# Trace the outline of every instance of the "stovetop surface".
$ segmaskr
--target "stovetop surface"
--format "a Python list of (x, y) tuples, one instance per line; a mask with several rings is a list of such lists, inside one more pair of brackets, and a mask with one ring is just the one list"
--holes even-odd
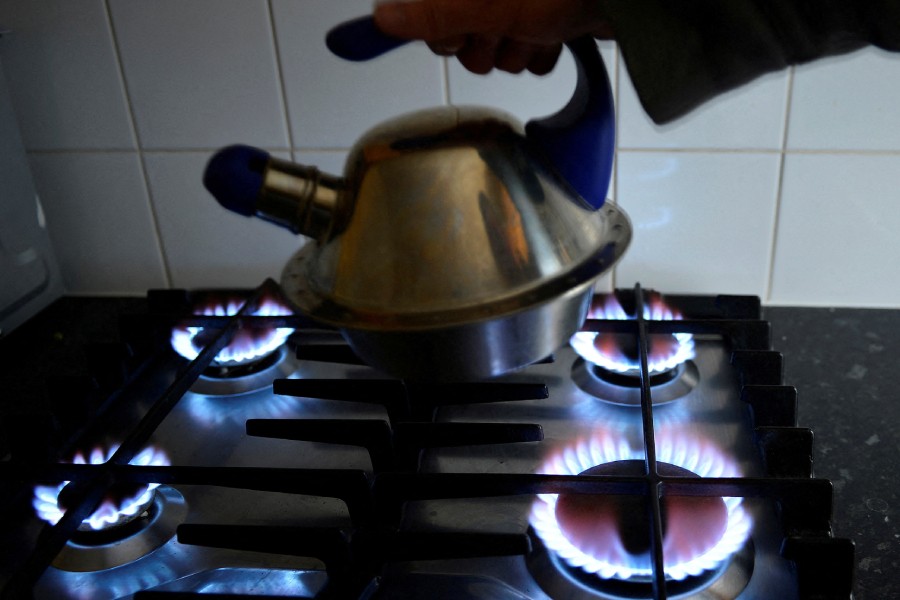
[[(817, 433), (817, 476), (834, 479), (837, 490), (835, 533), (855, 539), (859, 561), (856, 599), (891, 597), (896, 585), (889, 573), (898, 565), (897, 536), (891, 528), (897, 499), (892, 466), (899, 446), (896, 432), (887, 426), (896, 407), (886, 400), (892, 392), (892, 372), (882, 365), (896, 352), (897, 341), (884, 332), (900, 323), (900, 316), (895, 311), (871, 311), (770, 308), (764, 316), (772, 322), (774, 347), (785, 353), (786, 382), (800, 388), (801, 425), (813, 427)], [(308, 403), (299, 398), (265, 404), (252, 395), (240, 397), (229, 410), (202, 413), (208, 399), (191, 394), (173, 412), (193, 410), (187, 421), (169, 417), (155, 435), (164, 446), (168, 437), (178, 438), (183, 448), (173, 452), (173, 464), (222, 465), (254, 466), (263, 456), (267, 466), (305, 467), (309, 460), (327, 455), (343, 468), (369, 469), (371, 464), (364, 450), (349, 447), (317, 456), (321, 444), (246, 437), (241, 419), (297, 415), (307, 419), (340, 416), (385, 418), (381, 407), (348, 403)], [(85, 359), (81, 352), (82, 342), (117, 338), (111, 315), (145, 310), (145, 299), (104, 299), (64, 298), (35, 320), (0, 342), (5, 364), (1, 380), (17, 401), (2, 404), (3, 417), (28, 412), (40, 413), (47, 398), (28, 383), (29, 377), (38, 382), (57, 372), (50, 364), (62, 364), (62, 374), (82, 372)], [(523, 446), (543, 449), (509, 454), (504, 447), (487, 447), (475, 454), (449, 450), (431, 452), (423, 463), (426, 469), (447, 471), (502, 472), (533, 472), (548, 446), (571, 438), (567, 426), (553, 424), (553, 407), (543, 400), (545, 442)], [(187, 502), (193, 508), (209, 501), (225, 520), (246, 520), (242, 502), (260, 502), (252, 493), (230, 491)], [(348, 518), (340, 502), (307, 499), (299, 501), (310, 522), (330, 525), (346, 523)], [(447, 507), (446, 528), (454, 528), (454, 510), (480, 511), (494, 528), (514, 530), (524, 525), (522, 514), (496, 519), (499, 510), (483, 499), (477, 507)], [(528, 380), (535, 375), (575, 385), (563, 377), (576, 359), (566, 352), (551, 365), (540, 365), (511, 378)], [(491, 421), (493, 406), (442, 408), (441, 419)], [(298, 507), (296, 497), (269, 500), (274, 515), (283, 514), (286, 522)], [(254, 563), (242, 553), (238, 563), (245, 574), (274, 565), (271, 556)], [(347, 377), (346, 367), (316, 366), (319, 375)], [(278, 559), (287, 572), (303, 571), (309, 564), (294, 559)], [(697, 363), (722, 361), (716, 350), (701, 350)], [(846, 399), (862, 397), (879, 410), (863, 411)], [(199, 440), (197, 428), (214, 432), (215, 443)], [(752, 449), (744, 448), (745, 468), (753, 473)], [(596, 402), (576, 402), (577, 410), (596, 410)], [(210, 565), (217, 564), (224, 550), (210, 551)], [(372, 374), (362, 366), (349, 377), (365, 377)], [(658, 415), (678, 412), (674, 405), (660, 408)], [(426, 503), (416, 509), (432, 513), (436, 511)], [(578, 397), (578, 390), (553, 397)], [(310, 573), (309, 586), (320, 585)], [(205, 582), (204, 589), (215, 589), (215, 583)]]
[(900, 405), (897, 401), (900, 379), (897, 358), (900, 354), (900, 310), (875, 309), (786, 307), (767, 307), (763, 316), (772, 323), (773, 346), (785, 355), (785, 381), (798, 388), (800, 424), (815, 431), (815, 475), (831, 479), (835, 488), (834, 531), (855, 541), (857, 561), (856, 600), (875, 600), (900, 597), (900, 491), (900, 413)]
[[(173, 466), (357, 470), (371, 472), (372, 464), (366, 451), (359, 447), (248, 436), (244, 428), (247, 419), (337, 419), (388, 420), (385, 409), (377, 405), (277, 396), (266, 390), (234, 397), (187, 393), (152, 435), (148, 444), (165, 450)], [(543, 441), (427, 450), (420, 461), (419, 473), (504, 474), (538, 473), (551, 454), (601, 431), (615, 440), (631, 437), (631, 447), (641, 447), (640, 415), (634, 408), (606, 404), (580, 390), (568, 373), (580, 363), (572, 349), (562, 349), (551, 364), (537, 365), (493, 382), (499, 384), (545, 382), (550, 388), (549, 398), (503, 403), (451, 406), (438, 409), (436, 422), (541, 423)], [(38, 585), (40, 597), (115, 598), (135, 579), (152, 582), (154, 576), (182, 580), (160, 589), (185, 590), (214, 588), (233, 576), (234, 571), (218, 568), (225, 564), (244, 573), (253, 569), (280, 569), (295, 576), (288, 589), (296, 591), (296, 577), (314, 590), (317, 562), (302, 559), (180, 545), (173, 541), (141, 561), (89, 576), (51, 568)], [(680, 401), (657, 408), (658, 444), (667, 444), (663, 430), (675, 430), (674, 439), (704, 439), (727, 452), (744, 476), (760, 476), (761, 467), (750, 437), (746, 435), (747, 416), (732, 394), (736, 384), (727, 364), (728, 356), (717, 341), (699, 342), (695, 365), (703, 385)], [(351, 518), (342, 502), (334, 499), (200, 485), (178, 486), (187, 506), (186, 522), (196, 524), (288, 526), (351, 528)], [(443, 587), (448, 597), (465, 598), (495, 597), (502, 590), (514, 597), (548, 599), (531, 579), (521, 557), (474, 560), (430, 561), (394, 568), (395, 582), (385, 589), (383, 597), (430, 597), (422, 588)], [(527, 533), (532, 496), (421, 501), (406, 506), (402, 528), (413, 531)], [(774, 590), (784, 591), (793, 585), (785, 561), (778, 556), (779, 535), (765, 527), (776, 519), (769, 504), (744, 501), (757, 518), (755, 568), (772, 576), (754, 578), (745, 593), (751, 598), (770, 597)], [(381, 377), (369, 368), (301, 362), (290, 377), (298, 379), (357, 380)], [(489, 595), (466, 591), (483, 586), (492, 590)], [(124, 432), (133, 425), (122, 423)]]

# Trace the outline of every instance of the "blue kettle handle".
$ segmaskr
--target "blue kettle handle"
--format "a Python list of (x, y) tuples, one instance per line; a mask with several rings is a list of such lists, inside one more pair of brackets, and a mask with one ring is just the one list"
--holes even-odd
[[(530, 121), (525, 126), (526, 136), (534, 148), (543, 154), (565, 183), (593, 209), (603, 207), (610, 182), (615, 148), (615, 123), (612, 93), (605, 67), (593, 38), (586, 36), (566, 43), (575, 59), (577, 74), (576, 86), (571, 99), (563, 109), (551, 116)], [(353, 61), (365, 61), (375, 58), (408, 42), (385, 34), (377, 27), (372, 16), (365, 16), (338, 25), (326, 34), (326, 45), (336, 56)]]

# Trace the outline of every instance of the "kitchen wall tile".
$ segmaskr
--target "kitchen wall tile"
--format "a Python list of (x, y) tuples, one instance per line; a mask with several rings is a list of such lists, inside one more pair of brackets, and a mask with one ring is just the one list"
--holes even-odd
[[(512, 74), (494, 70), (489, 75), (476, 75), (468, 71), (454, 58), (448, 59), (449, 100), (454, 105), (483, 105), (504, 110), (523, 122), (555, 113), (563, 107), (571, 96), (575, 86), (576, 72), (573, 59), (565, 50), (555, 69), (547, 76), (537, 76), (530, 73)], [(616, 55), (615, 45), (611, 42), (599, 42), (601, 54), (606, 65), (615, 97), (616, 71), (615, 67)]]
[(411, 110), (444, 104), (443, 73), (440, 60), (418, 42), (394, 51), (366, 63), (352, 63), (336, 57), (327, 50), (324, 43), (325, 32), (343, 21), (371, 13), (371, 0), (359, 0), (336, 2), (329, 0), (273, 0), (272, 5), (290, 118), (294, 147), (327, 148), (349, 147), (367, 129), (383, 120)]
[[(454, 60), (437, 58), (418, 42), (366, 64), (348, 63), (328, 54), (323, 34), (336, 23), (371, 12), (371, 0), (155, 0), (32, 0), (28, 2), (0, 2), (0, 25), (12, 29), (0, 46), (53, 238), (69, 289), (77, 293), (144, 293), (147, 288), (169, 285), (187, 287), (256, 286), (265, 277), (278, 277), (285, 260), (302, 241), (268, 224), (230, 214), (215, 205), (200, 183), (204, 163), (213, 149), (236, 141), (258, 145), (335, 174), (341, 173), (348, 148), (368, 127), (399, 113), (449, 102), (495, 106), (525, 121), (557, 111), (572, 92), (575, 68), (567, 57), (550, 76), (471, 75)], [(613, 43), (603, 41), (601, 48), (617, 89), (619, 151), (611, 193), (635, 221), (635, 241), (618, 268), (598, 282), (598, 290), (641, 284), (670, 292), (758, 294), (772, 304), (899, 306), (900, 296), (890, 265), (899, 261), (900, 245), (895, 241), (900, 165), (900, 118), (897, 57), (870, 49), (769, 75), (714, 100), (673, 124), (658, 128), (644, 115)], [(776, 200), (783, 138), (788, 145), (778, 214)], [(789, 81), (791, 113), (785, 132)]]
[(52, 242), (62, 269), (66, 289), (73, 293), (104, 294), (144, 294), (148, 288), (167, 286), (167, 281), (138, 156), (133, 152), (101, 153), (79, 152), (75, 153), (31, 153), (30, 159)]
[[(232, 213), (219, 206), (202, 185), (202, 174), (210, 153), (186, 152), (152, 153), (144, 154), (152, 199), (158, 219), (160, 235), (174, 286), (186, 288), (257, 287), (268, 277), (278, 280), (284, 263), (301, 246), (303, 239), (266, 222)], [(280, 158), (287, 158), (283, 153), (276, 153)]]
[(141, 145), (144, 149), (211, 148), (240, 141), (267, 148), (288, 148), (288, 141), (269, 12), (266, 0), (110, 0), (109, 4)]
[(309, 151), (302, 150), (293, 152), (293, 161), (306, 165), (313, 166), (326, 173), (338, 176), (342, 175), (348, 152), (345, 150), (321, 151)]
[(645, 287), (668, 292), (707, 293), (764, 294), (767, 282), (774, 222), (779, 160), (778, 154), (753, 153), (648, 152), (620, 151), (618, 157), (617, 198), (631, 218), (634, 226), (633, 242), (616, 271), (616, 286), (629, 287), (638, 281)]
[(789, 154), (786, 158), (770, 302), (776, 304), (900, 307), (900, 278), (897, 273), (900, 262), (900, 210), (900, 155), (816, 154)]
[(662, 126), (653, 123), (641, 106), (624, 64), (620, 62), (619, 148), (632, 148), (775, 149), (780, 149), (782, 145), (788, 84), (788, 71), (765, 75), (746, 85), (714, 98), (680, 119)]
[(594, 286), (595, 293), (609, 293), (615, 289), (614, 271), (610, 271), (599, 278)]
[(0, 24), (11, 31), (0, 40), (0, 48), (26, 148), (32, 150), (87, 149), (130, 149), (136, 146), (105, 8), (102, 0), (32, 0), (27, 2), (0, 2)]
[(900, 59), (897, 55), (874, 49), (867, 49), (851, 54), (797, 67), (794, 79), (787, 143), (788, 149), (817, 149), (900, 150)]

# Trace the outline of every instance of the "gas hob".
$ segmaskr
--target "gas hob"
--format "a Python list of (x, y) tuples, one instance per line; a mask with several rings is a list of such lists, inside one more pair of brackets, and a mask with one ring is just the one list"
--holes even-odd
[[(89, 389), (67, 388), (72, 401), (53, 405), (54, 440), (20, 419), (5, 438), (9, 458), (0, 464), (5, 493), (4, 547), (23, 549), (4, 559), (2, 580), (5, 598), (166, 598), (211, 595), (328, 598), (648, 598), (850, 598), (853, 575), (853, 544), (831, 536), (832, 485), (811, 475), (812, 431), (797, 427), (797, 392), (782, 381), (782, 356), (774, 351), (756, 297), (661, 295), (639, 288), (598, 296), (581, 333), (549, 359), (489, 382), (443, 385), (414, 384), (387, 378), (361, 363), (335, 332), (280, 310), (258, 310), (279, 292), (270, 281), (255, 291), (218, 292), (152, 291), (145, 310), (124, 320), (123, 343), (100, 350), (110, 361)], [(262, 340), (261, 325), (283, 334), (287, 344), (262, 352), (246, 365), (234, 358), (238, 342)], [(146, 496), (124, 514), (104, 520), (98, 512)], [(230, 307), (206, 308), (215, 295), (240, 299)]]

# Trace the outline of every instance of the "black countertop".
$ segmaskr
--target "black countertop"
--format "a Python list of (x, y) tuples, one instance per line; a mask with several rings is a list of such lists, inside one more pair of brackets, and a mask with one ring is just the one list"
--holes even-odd
[[(855, 600), (886, 600), (900, 598), (900, 528), (898, 524), (900, 501), (900, 431), (895, 425), (900, 419), (900, 310), (766, 307), (763, 316), (771, 323), (772, 348), (784, 354), (784, 383), (798, 389), (799, 425), (815, 431), (815, 476), (833, 481), (835, 501), (833, 535), (855, 541), (858, 567)], [(79, 347), (87, 340), (113, 340), (116, 336), (116, 319), (121, 314), (146, 310), (143, 298), (64, 298), (53, 304), (38, 317), (0, 340), (0, 383), (7, 401), (0, 403), (0, 417), (14, 412), (39, 410), (42, 399), (33, 387), (24, 384), (21, 375), (26, 372), (39, 379), (58, 373), (60, 363), (64, 371), (81, 372), (83, 368)]]
[(900, 446), (900, 310), (767, 307), (763, 316), (771, 323), (773, 348), (784, 355), (785, 383), (798, 389), (799, 425), (814, 430), (815, 476), (832, 480), (834, 487), (835, 502), (833, 528), (835, 537), (849, 538), (855, 542), (857, 563), (856, 600), (886, 600), (900, 598)]

